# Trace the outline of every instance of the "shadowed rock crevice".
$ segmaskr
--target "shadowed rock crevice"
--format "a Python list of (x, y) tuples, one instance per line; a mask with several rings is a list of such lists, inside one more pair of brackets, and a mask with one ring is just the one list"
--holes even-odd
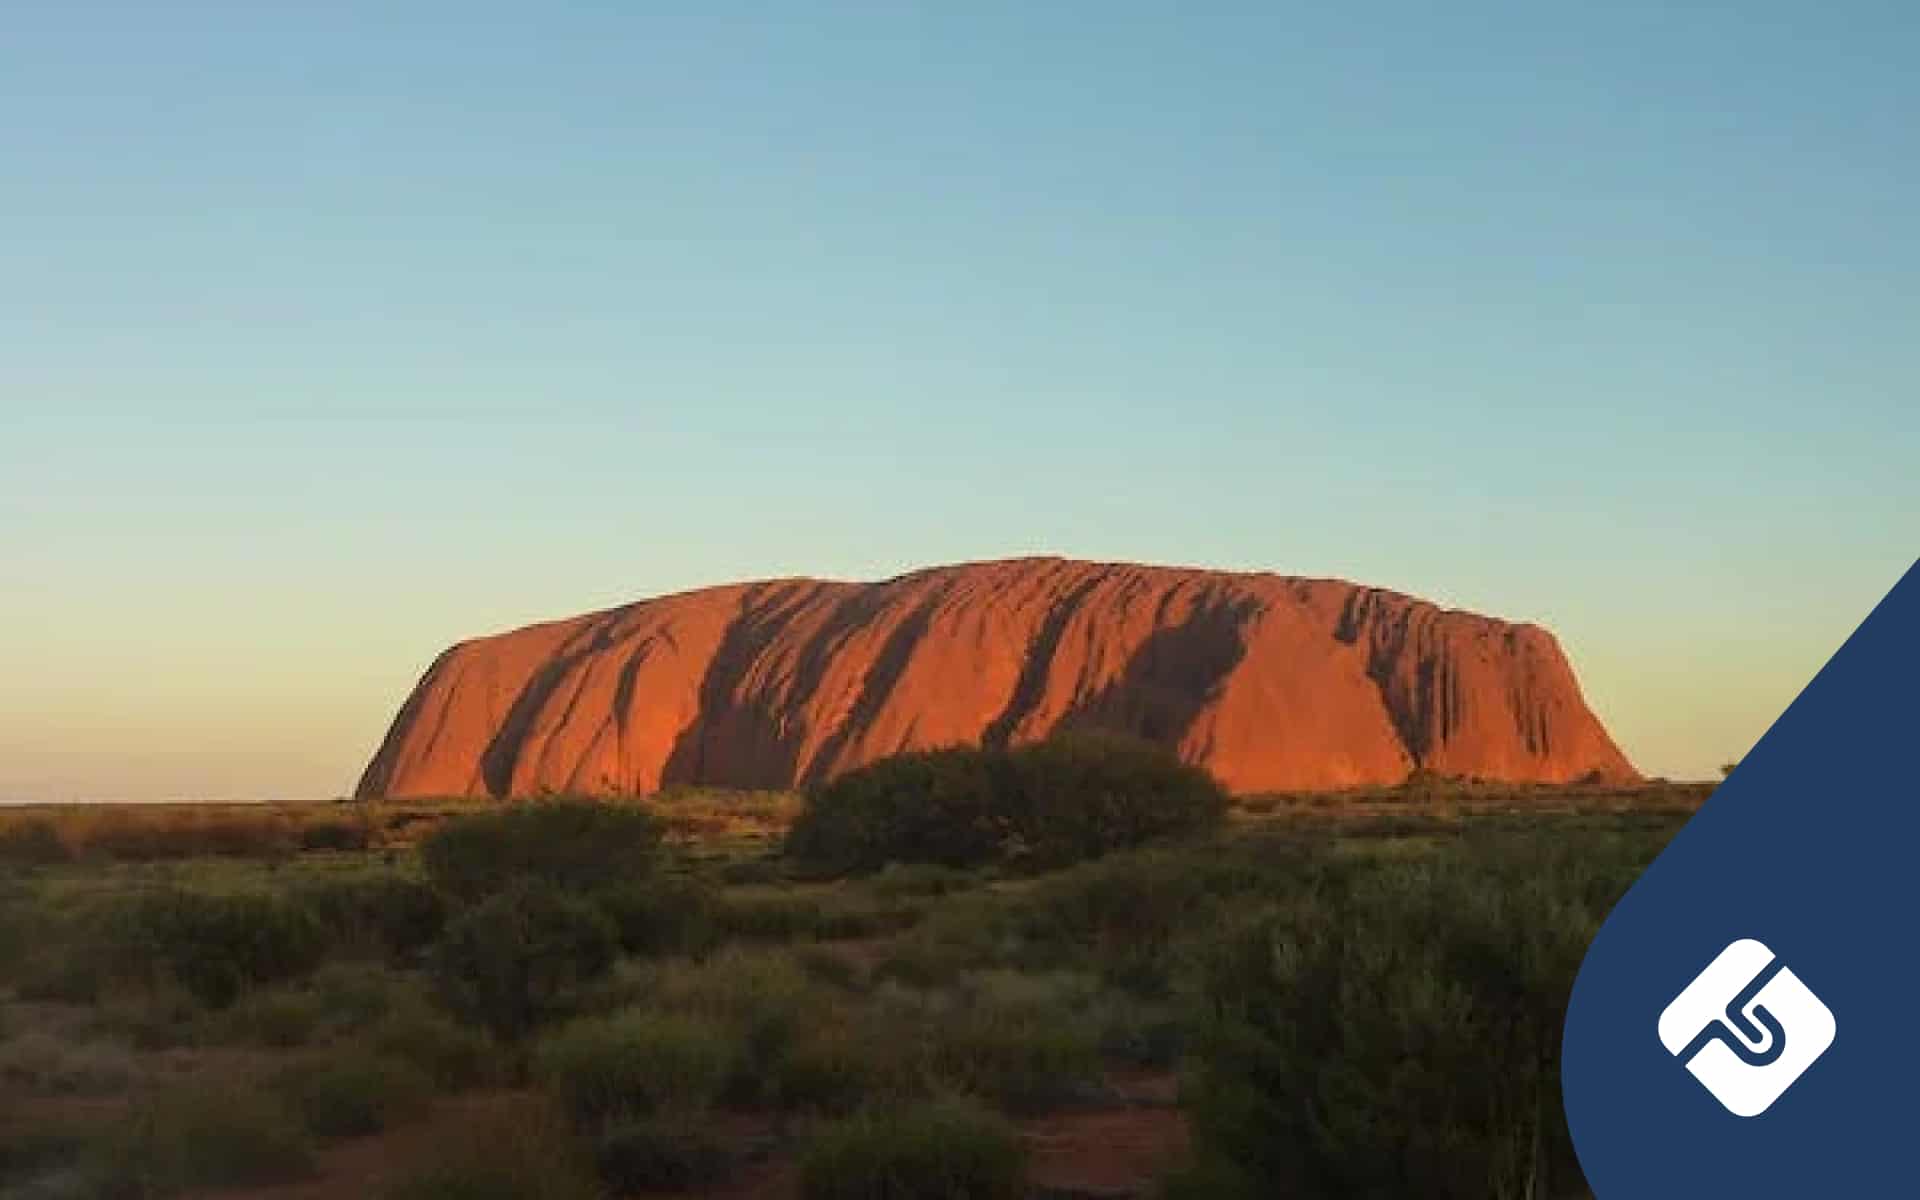
[(677, 739), (660, 774), (662, 785), (691, 784), (746, 788), (775, 788), (791, 786), (798, 754), (797, 741), (788, 736), (788, 724), (742, 684), (799, 610), (820, 597), (824, 585), (811, 581), (786, 581), (755, 586), (740, 598), (740, 611), (710, 662), (700, 686), (698, 714)]
[(1025, 663), (1009, 703), (981, 734), (981, 744), (1004, 749), (1012, 734), (1036, 709), (1044, 692), (1060, 641), (1066, 628), (1090, 593), (1102, 583), (1101, 577), (1095, 576), (1077, 583), (1049, 608), (1041, 625), (1029, 644), (1025, 656)]
[(869, 727), (899, 681), (914, 650), (925, 638), (934, 614), (946, 598), (945, 592), (938, 592), (917, 605), (887, 637), (876, 659), (864, 678), (859, 695), (845, 719), (838, 724), (801, 774), (800, 783), (810, 785), (820, 782), (831, 774), (844, 749), (854, 737)]
[[(1136, 649), (1118, 678), (1072, 707), (1054, 728), (1063, 731), (1097, 730), (1134, 736), (1178, 747), (1203, 709), (1217, 697), (1225, 680), (1245, 655), (1244, 629), (1261, 606), (1256, 599), (1217, 600), (1192, 612), (1179, 623), (1158, 628)], [(1166, 620), (1171, 606), (1163, 603), (1155, 617)]]
[(516, 697), (498, 731), (481, 754), (480, 773), (488, 793), (499, 798), (509, 794), (519, 758), (531, 729), (553, 695), (583, 654), (571, 654), (554, 659), (541, 668), (523, 691)]

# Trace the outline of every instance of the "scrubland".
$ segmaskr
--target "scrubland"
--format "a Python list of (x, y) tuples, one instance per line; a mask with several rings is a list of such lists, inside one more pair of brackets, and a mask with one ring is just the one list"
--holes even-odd
[(1420, 778), (1404, 788), (1338, 795), (1213, 798), (1191, 778), (1110, 748), (1079, 746), (1037, 757), (894, 762), (812, 797), (690, 792), (613, 803), (379, 804), (119, 810), (0, 810), (0, 1195), (27, 1197), (554, 1197), (709, 1195), (846, 1200), (984, 1197), (1552, 1197), (1585, 1195), (1559, 1114), (1557, 1050), (1565, 997), (1585, 945), (1610, 906), (1706, 794), (1690, 787), (1516, 789)]

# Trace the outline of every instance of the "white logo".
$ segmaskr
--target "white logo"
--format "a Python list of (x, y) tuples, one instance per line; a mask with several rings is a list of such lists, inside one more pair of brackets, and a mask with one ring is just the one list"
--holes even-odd
[(1665, 1008), (1658, 1021), (1659, 1040), (1730, 1112), (1742, 1117), (1754, 1117), (1769, 1108), (1833, 1044), (1837, 1021), (1824, 1003), (1760, 941), (1743, 939), (1731, 943)]

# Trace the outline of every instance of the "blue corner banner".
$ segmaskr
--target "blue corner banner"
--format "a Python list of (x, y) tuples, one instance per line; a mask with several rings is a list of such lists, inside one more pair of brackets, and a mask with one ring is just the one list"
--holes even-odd
[(1563, 1094), (1575, 1147), (1597, 1200), (1670, 1197), (1920, 1196), (1920, 948), (1915, 936), (1920, 909), (1920, 565), (1913, 566), (1617, 905), (1589, 950), (1570, 1000), (1563, 1050)]

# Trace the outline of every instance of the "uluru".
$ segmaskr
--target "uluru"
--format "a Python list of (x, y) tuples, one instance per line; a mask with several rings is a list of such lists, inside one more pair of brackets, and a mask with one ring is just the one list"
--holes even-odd
[(808, 786), (895, 752), (960, 744), (1015, 745), (1069, 730), (1101, 730), (1148, 738), (1209, 769), (1232, 791), (1331, 789), (1402, 782), (1413, 770), (1510, 782), (1628, 781), (1638, 776), (1584, 700), (1568, 660), (1546, 629), (1448, 609), (1404, 594), (1335, 580), (1037, 558), (936, 567), (873, 583), (786, 579), (706, 588), (455, 644), (438, 656), (400, 710), (357, 787), (361, 798), (649, 793), (675, 784), (778, 789)]

